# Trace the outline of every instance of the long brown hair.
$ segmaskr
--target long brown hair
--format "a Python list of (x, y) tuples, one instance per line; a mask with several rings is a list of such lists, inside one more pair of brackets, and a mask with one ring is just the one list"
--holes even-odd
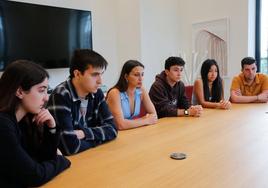
[(117, 82), (108, 92), (108, 94), (110, 90), (114, 88), (116, 88), (121, 92), (125, 92), (127, 90), (128, 86), (128, 84), (125, 78), (126, 73), (128, 76), (129, 74), (132, 70), (134, 68), (138, 66), (143, 67), (144, 69), (144, 65), (138, 61), (134, 60), (129, 60), (127, 61), (126, 61), (122, 68), (122, 70), (120, 74), (119, 80)]

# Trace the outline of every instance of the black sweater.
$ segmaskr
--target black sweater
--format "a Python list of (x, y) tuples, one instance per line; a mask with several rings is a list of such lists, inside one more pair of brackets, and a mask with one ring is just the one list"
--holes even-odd
[(166, 117), (172, 117), (177, 116), (177, 109), (187, 109), (191, 106), (190, 105), (189, 101), (185, 95), (185, 88), (184, 83), (180, 81), (176, 83), (173, 87), (170, 86), (167, 81), (165, 72), (163, 71), (162, 73), (156, 76), (155, 81), (152, 85), (150, 89), (149, 93), (151, 100), (153, 103), (157, 112), (157, 114), (159, 118)]
[(24, 124), (18, 123), (14, 115), (10, 115), (5, 113), (0, 113), (0, 146), (1, 150), (0, 157), (0, 187), (26, 187), (39, 186), (47, 182), (65, 169), (70, 166), (70, 161), (63, 156), (57, 155), (56, 153), (58, 141), (59, 136), (58, 133), (51, 133), (45, 125), (44, 127), (43, 138), (42, 142), (37, 144), (28, 142), (29, 139), (24, 135), (27, 135), (25, 126), (30, 126)]

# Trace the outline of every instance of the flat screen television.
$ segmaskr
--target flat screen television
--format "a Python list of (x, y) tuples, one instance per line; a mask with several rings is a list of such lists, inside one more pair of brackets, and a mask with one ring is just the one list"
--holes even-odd
[(11, 1), (1, 0), (0, 3), (0, 71), (3, 71), (8, 64), (13, 61), (19, 59), (28, 59), (40, 64), (45, 68), (61, 68), (68, 67), (72, 54), (75, 49), (82, 48), (92, 49), (92, 22), (91, 11), (79, 10), (47, 6)]

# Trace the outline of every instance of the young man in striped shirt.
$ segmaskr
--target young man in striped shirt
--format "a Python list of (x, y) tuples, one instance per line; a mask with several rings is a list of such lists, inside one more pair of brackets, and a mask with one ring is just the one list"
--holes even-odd
[(58, 126), (61, 130), (60, 149), (66, 155), (72, 155), (114, 139), (117, 137), (117, 130), (112, 116), (105, 101), (103, 93), (99, 88), (102, 83), (102, 75), (107, 66), (106, 60), (99, 54), (91, 50), (85, 49), (81, 49), (75, 51), (71, 61), (69, 79), (57, 86), (49, 97), (48, 108), (50, 112), (54, 117)]

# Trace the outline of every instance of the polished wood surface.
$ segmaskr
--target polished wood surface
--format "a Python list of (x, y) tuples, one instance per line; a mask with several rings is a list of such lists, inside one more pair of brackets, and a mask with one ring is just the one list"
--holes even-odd
[[(253, 188), (268, 187), (268, 104), (233, 104), (232, 110), (205, 109), (202, 117), (198, 118), (181, 117), (173, 118), (163, 118), (155, 125), (119, 132), (119, 136), (116, 140), (68, 158), (73, 162), (71, 168), (62, 173), (44, 186), (50, 188), (57, 188), (62, 187), (66, 188), (103, 187), (151, 187), (214, 188), (242, 188), (246, 187)], [(183, 152), (187, 154), (186, 160), (174, 160), (169, 157), (172, 152)]]

